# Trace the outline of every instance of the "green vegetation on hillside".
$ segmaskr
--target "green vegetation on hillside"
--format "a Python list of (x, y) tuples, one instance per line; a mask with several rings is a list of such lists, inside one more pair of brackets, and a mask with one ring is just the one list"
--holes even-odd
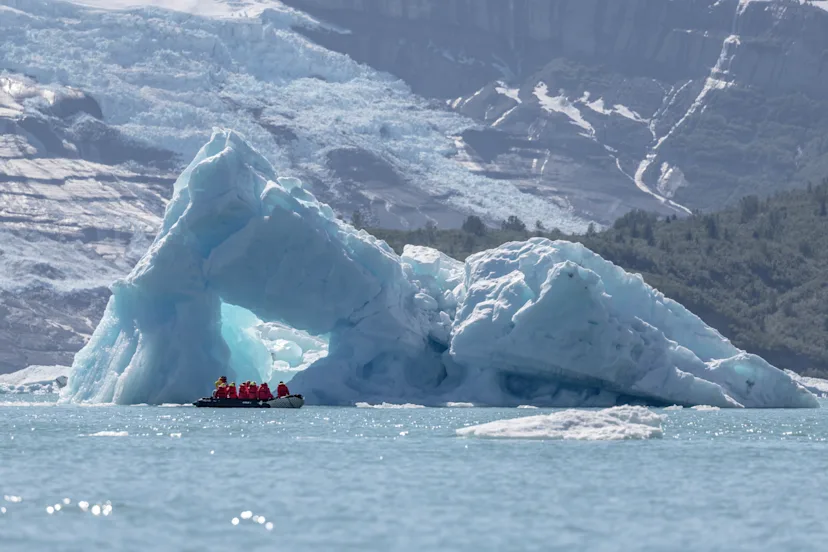
[(406, 243), (432, 246), (461, 261), (473, 253), (494, 247), (505, 242), (536, 236), (577, 241), (629, 271), (641, 273), (647, 282), (686, 306), (733, 341), (735, 345), (762, 356), (775, 365), (811, 375), (828, 376), (828, 178), (823, 184), (800, 191), (786, 192), (765, 200), (752, 196), (743, 198), (737, 206), (716, 214), (697, 214), (686, 219), (662, 218), (640, 211), (631, 212), (620, 219), (609, 230), (572, 236), (544, 228), (540, 220), (528, 228), (518, 218), (511, 218), (498, 229), (486, 229), (476, 217), (469, 217), (461, 230), (438, 230), (434, 225), (412, 231), (370, 230), (400, 253)]

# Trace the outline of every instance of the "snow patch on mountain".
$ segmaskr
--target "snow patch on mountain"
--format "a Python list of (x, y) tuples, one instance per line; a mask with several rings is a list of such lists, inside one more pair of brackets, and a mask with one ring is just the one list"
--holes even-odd
[(672, 166), (665, 162), (661, 167), (661, 173), (657, 185), (657, 189), (660, 194), (667, 198), (673, 197), (680, 187), (687, 186), (687, 182), (683, 173), (680, 168)]
[(539, 82), (533, 90), (533, 95), (537, 98), (542, 108), (546, 111), (550, 113), (556, 112), (565, 115), (570, 119), (571, 123), (585, 130), (588, 134), (583, 135), (587, 137), (592, 137), (595, 133), (594, 129), (590, 123), (584, 118), (579, 109), (562, 94), (553, 97), (549, 95), (547, 85), (543, 82)]

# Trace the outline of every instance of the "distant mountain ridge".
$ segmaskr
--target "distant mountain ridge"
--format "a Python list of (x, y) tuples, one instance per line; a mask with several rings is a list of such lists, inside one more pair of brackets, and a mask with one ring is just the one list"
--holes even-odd
[(481, 173), (510, 182), (540, 195), (564, 197), (587, 216), (606, 224), (633, 207), (666, 213), (718, 208), (751, 193), (765, 194), (819, 180), (828, 168), (828, 97), (828, 12), (815, 5), (794, 0), (757, 1), (739, 0), (427, 0), (406, 3), (389, 0), (288, 0), (284, 2), (351, 31), (337, 34), (314, 28), (302, 31), (320, 44), (403, 78), (417, 93), (446, 101), (450, 108), (479, 120), (481, 128), (465, 132), (457, 141), (462, 155)]

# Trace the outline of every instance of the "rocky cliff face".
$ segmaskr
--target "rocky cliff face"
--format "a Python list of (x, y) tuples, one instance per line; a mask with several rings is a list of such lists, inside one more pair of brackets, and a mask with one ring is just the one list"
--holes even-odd
[(99, 104), (84, 92), (67, 87), (44, 87), (22, 74), (0, 74), (0, 374), (32, 364), (71, 364), (73, 356), (96, 326), (109, 295), (108, 285), (130, 268), (143, 252), (160, 221), (173, 181), (173, 154), (128, 140), (104, 122)]
[(697, 0), (287, 0), (289, 4), (345, 28), (351, 33), (305, 31), (313, 40), (402, 78), (418, 93), (446, 101), (448, 107), (479, 120), (481, 127), (457, 138), (461, 158), (481, 173), (512, 181), (540, 195), (566, 198), (579, 210), (605, 223), (634, 206), (663, 212), (714, 209), (752, 193), (766, 194), (823, 177), (828, 168), (828, 145), (823, 130), (828, 119), (828, 103), (823, 93), (828, 83), (828, 12), (801, 1)]

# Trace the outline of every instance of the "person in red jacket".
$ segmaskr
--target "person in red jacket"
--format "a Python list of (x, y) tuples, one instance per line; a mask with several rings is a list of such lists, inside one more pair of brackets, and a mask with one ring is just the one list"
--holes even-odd
[(284, 384), (285, 383), (280, 381), (277, 387), (277, 397), (281, 398), (290, 395), (290, 393), (288, 387)]
[(229, 399), (238, 399), (238, 396), (235, 382), (232, 382), (228, 388), (227, 397)]
[(272, 392), (271, 392), (267, 383), (263, 383), (259, 388), (258, 393), (258, 399), (262, 401), (268, 401), (274, 399)]
[(215, 393), (215, 397), (219, 399), (226, 399), (228, 394), (228, 386), (226, 385), (221, 385), (216, 389)]
[(239, 387), (238, 390), (238, 398), (241, 399), (247, 399), (249, 398), (247, 382), (242, 382)]
[(248, 391), (248, 395), (251, 400), (258, 400), (258, 392), (259, 388), (256, 382), (249, 382), (247, 387)]

